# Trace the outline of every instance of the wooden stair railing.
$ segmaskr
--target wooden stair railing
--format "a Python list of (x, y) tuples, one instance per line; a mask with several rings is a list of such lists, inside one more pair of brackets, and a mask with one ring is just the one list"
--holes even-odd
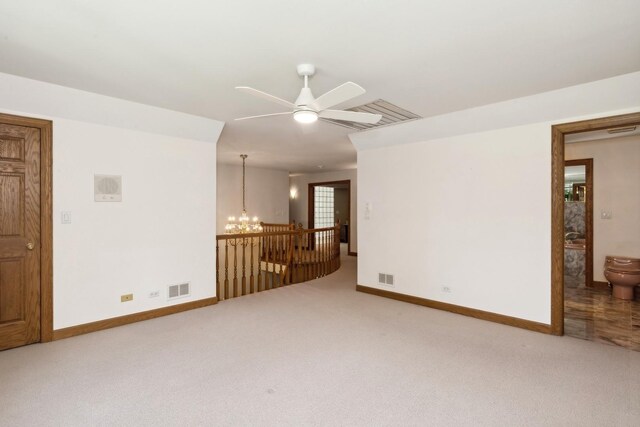
[(217, 235), (216, 250), (216, 286), (218, 301), (272, 289), (289, 284), (303, 282), (324, 276), (337, 270), (340, 266), (340, 254), (339, 223), (334, 227), (315, 229), (304, 229), (300, 226), (296, 229), (294, 224), (263, 224), (263, 231), (259, 233)]
[(281, 236), (276, 235), (275, 237), (266, 236), (268, 237), (262, 240), (261, 254), (260, 258), (260, 269), (263, 271), (277, 274), (281, 283), (287, 284), (288, 273), (291, 266), (293, 251), (293, 235)]
[(274, 223), (267, 223), (261, 222), (260, 224), (263, 228), (262, 232), (271, 232), (288, 231), (296, 230), (295, 223), (280, 224)]
[[(291, 249), (291, 241), (288, 241), (284, 248), (277, 244), (273, 245), (269, 238), (262, 240), (262, 246), (260, 262), (260, 269), (271, 273), (278, 274), (281, 283), (284, 283), (290, 265), (292, 252)], [(266, 233), (295, 230), (295, 223), (284, 224), (274, 223), (267, 223), (261, 222), (262, 230)], [(267, 261), (271, 259), (271, 264)], [(293, 238), (289, 235), (288, 239)]]

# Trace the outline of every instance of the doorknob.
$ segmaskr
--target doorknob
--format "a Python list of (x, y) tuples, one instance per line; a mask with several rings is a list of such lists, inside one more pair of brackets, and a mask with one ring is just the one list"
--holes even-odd
[(34, 244), (32, 242), (28, 242), (26, 245), (26, 248), (29, 250), (33, 250), (34, 248)]

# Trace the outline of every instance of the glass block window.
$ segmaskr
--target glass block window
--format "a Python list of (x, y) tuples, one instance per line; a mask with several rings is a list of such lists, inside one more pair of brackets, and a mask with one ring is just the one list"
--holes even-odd
[(314, 228), (318, 228), (333, 227), (335, 222), (334, 205), (334, 188), (328, 187), (315, 186), (314, 199)]

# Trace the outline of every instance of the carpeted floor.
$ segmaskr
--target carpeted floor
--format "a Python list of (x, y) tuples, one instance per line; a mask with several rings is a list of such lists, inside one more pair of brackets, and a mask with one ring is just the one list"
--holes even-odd
[(340, 271), (319, 280), (230, 300), (214, 306), (73, 338), (0, 352), (0, 426), (140, 426), (311, 425), (368, 426), (389, 425), (412, 426), (637, 426), (640, 419), (640, 353), (574, 338), (549, 336), (355, 292), (355, 258), (347, 257)]

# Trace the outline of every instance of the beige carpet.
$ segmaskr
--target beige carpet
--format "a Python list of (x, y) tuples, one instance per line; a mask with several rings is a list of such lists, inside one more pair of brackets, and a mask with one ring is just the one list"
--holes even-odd
[(215, 306), (47, 344), (39, 344), (0, 353), (0, 426), (178, 425), (230, 425), (439, 426), (484, 425), (507, 426), (638, 426), (640, 418), (640, 353), (566, 337), (553, 337), (355, 292), (355, 259), (346, 257), (342, 270), (320, 280), (226, 301)]

